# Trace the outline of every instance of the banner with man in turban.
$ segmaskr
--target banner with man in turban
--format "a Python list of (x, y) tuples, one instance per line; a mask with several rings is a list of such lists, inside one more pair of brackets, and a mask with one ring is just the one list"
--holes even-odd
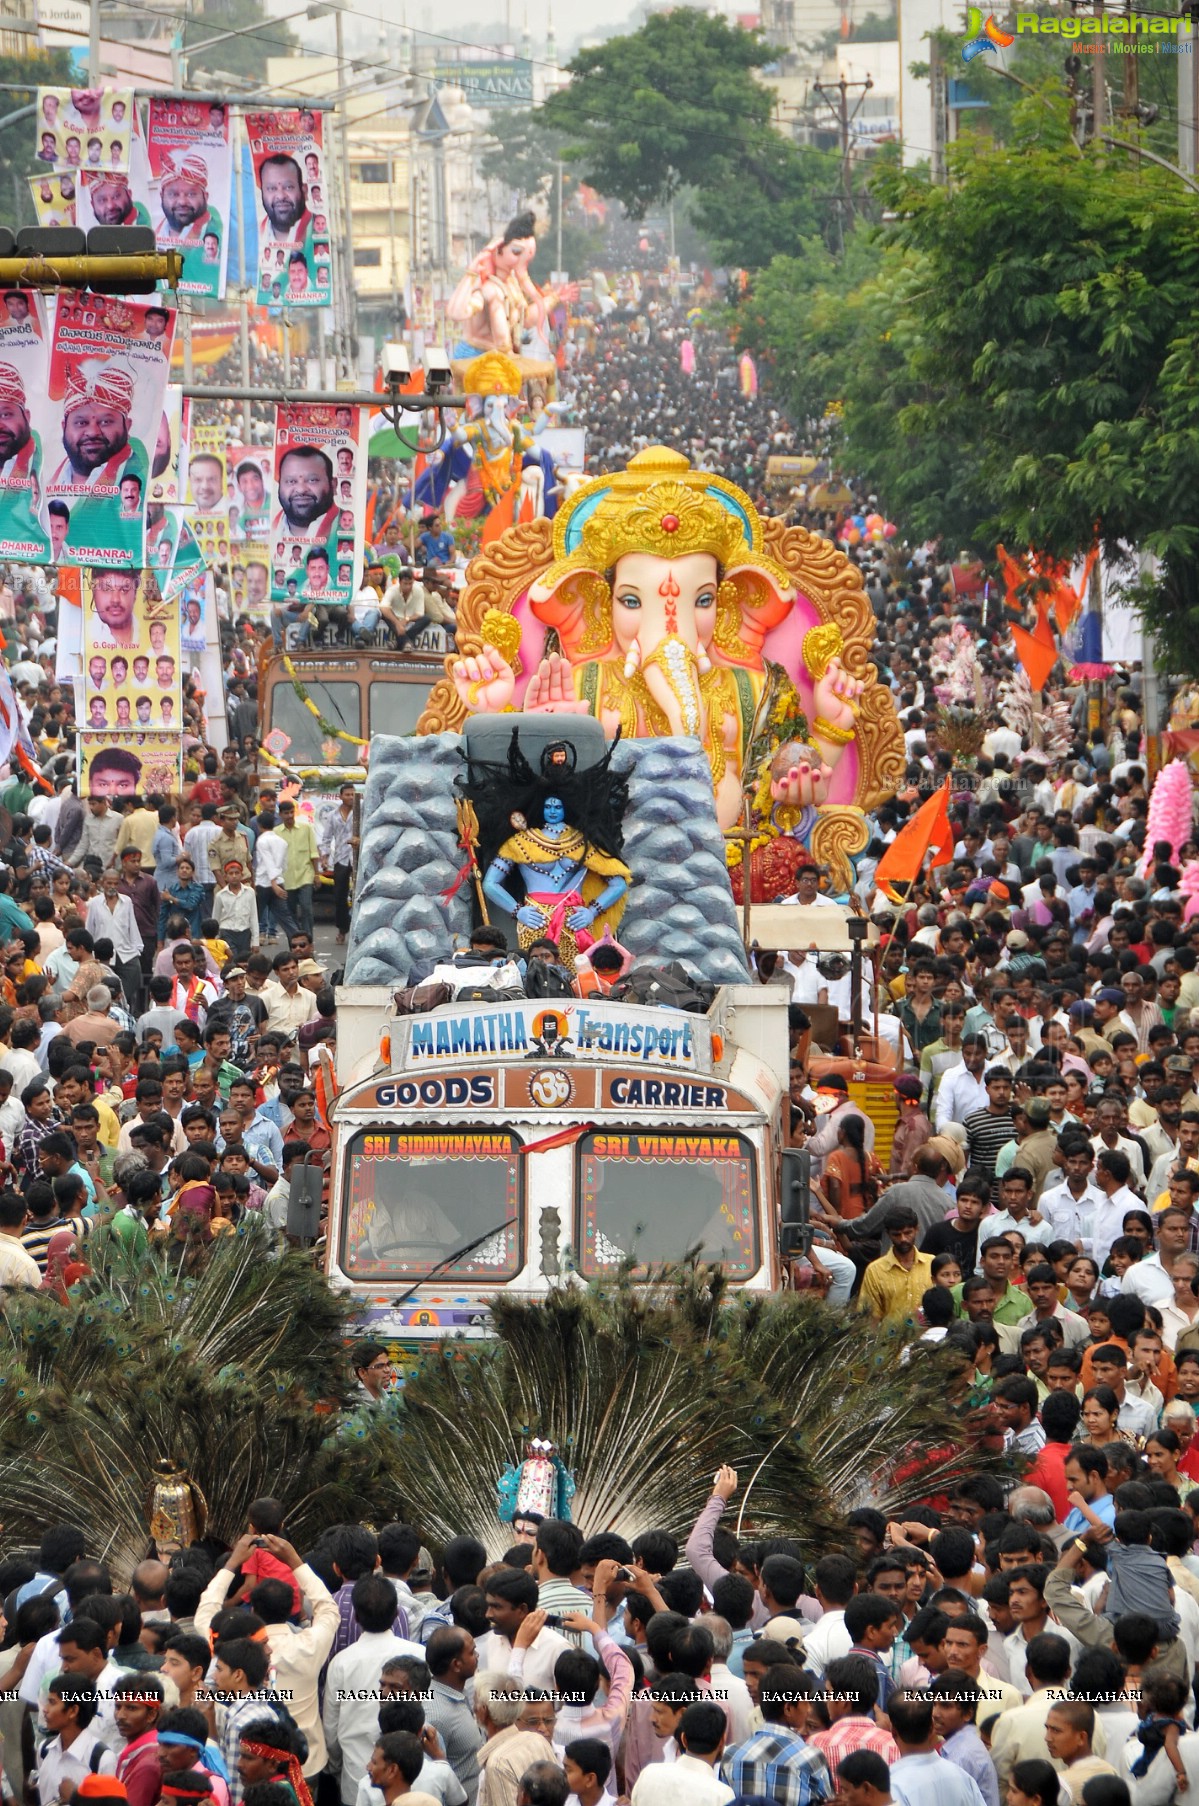
[(54, 520), (61, 522), (63, 562), (115, 566), (143, 565), (149, 473), (163, 415), (176, 313), (165, 306), (81, 293), (59, 295), (50, 339), (48, 381), (40, 384), (32, 408), (42, 447), (41, 517), (47, 535)]
[(81, 230), (88, 231), (94, 226), (150, 226), (150, 211), (144, 201), (136, 198), (134, 177), (129, 170), (84, 170), (79, 178), (76, 203), (76, 220)]
[(330, 305), (332, 291), (329, 204), (322, 143), (322, 116), (304, 107), (286, 111), (246, 114), (246, 125), (260, 198), (258, 242), (258, 304), (268, 306), (310, 307)]
[(184, 255), (183, 273), (179, 293), (220, 299), (225, 297), (232, 171), (228, 109), (223, 103), (151, 98), (149, 105), (147, 138), (156, 239), (160, 250), (177, 249)]
[(301, 404), (277, 407), (275, 438), (275, 487), (278, 505), (270, 524), (271, 594), (275, 603), (307, 599), (320, 604), (346, 605), (351, 601), (360, 580), (366, 476), (366, 412), (346, 404), (334, 406)]
[(10, 291), (13, 306), (0, 314), (0, 557), (37, 563), (52, 557), (48, 531), (41, 518), (42, 441), (33, 424), (31, 398), (44, 391), (46, 382), (46, 327), (39, 297), (32, 291)]

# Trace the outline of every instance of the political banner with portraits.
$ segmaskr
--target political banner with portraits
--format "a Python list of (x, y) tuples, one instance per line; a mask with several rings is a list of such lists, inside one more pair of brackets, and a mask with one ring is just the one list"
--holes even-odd
[(138, 795), (167, 798), (181, 788), (182, 758), (182, 736), (178, 733), (135, 729), (126, 731), (83, 731), (80, 735), (81, 757), (83, 771), (81, 794), (88, 797), (104, 796), (110, 799), (126, 799)]
[(174, 600), (204, 567), (203, 552), (185, 516), (185, 511), (179, 507), (165, 507), (160, 510), (162, 518), (151, 522), (147, 535), (146, 564), (155, 572), (163, 600)]
[(195, 672), (199, 667), (200, 659), (210, 641), (217, 638), (215, 580), (211, 571), (201, 568), (180, 591), (178, 598), (182, 667), (185, 672)]
[(234, 619), (246, 616), (257, 625), (269, 623), (271, 611), (269, 548), (267, 542), (237, 541), (232, 545), (230, 572), (232, 606)]
[(130, 301), (84, 293), (59, 295), (49, 345), (48, 380), (41, 384), (32, 408), (42, 447), (42, 522), (64, 562), (140, 567), (144, 561), (148, 478), (161, 426), (175, 324), (175, 311), (155, 302)]
[(180, 474), (183, 440), (183, 418), (184, 402), (181, 385), (172, 383), (167, 385), (155, 448), (151, 464), (149, 491), (149, 504), (173, 504), (182, 501)]
[(209, 516), (227, 516), (229, 507), (227, 467), (227, 427), (222, 423), (206, 423), (192, 420), (189, 407), (186, 433), (187, 453), (187, 479), (186, 496), (193, 518)]
[(159, 250), (179, 250), (183, 256), (183, 275), (177, 286), (179, 293), (220, 299), (225, 295), (232, 172), (228, 106), (218, 100), (210, 103), (168, 98), (150, 98), (147, 131), (154, 229)]
[(271, 556), (272, 600), (279, 602), (303, 598), (331, 605), (348, 604), (355, 593), (362, 552), (361, 531), (365, 505), (368, 424), (365, 410), (346, 405), (299, 404), (277, 408), (274, 452), (276, 503), (268, 542)]
[(79, 722), (86, 731), (136, 731), (180, 732), (182, 710), (182, 680), (179, 602), (163, 598), (154, 570), (85, 567), (82, 637), (83, 707)]
[(35, 159), (43, 166), (57, 170), (77, 171), (82, 169), (129, 170), (135, 119), (134, 93), (132, 88), (97, 89), (37, 88)]
[(84, 170), (78, 178), (76, 220), (79, 228), (89, 233), (93, 226), (149, 226), (151, 222), (150, 210), (144, 198), (139, 198), (139, 186), (130, 170)]
[(27, 562), (44, 562), (57, 557), (63, 539), (63, 524), (52, 518), (49, 524), (54, 531), (54, 547), (41, 512), (44, 475), (43, 439), (34, 415), (35, 399), (46, 390), (49, 331), (44, 303), (34, 291), (10, 290), (0, 295), (0, 557)]
[(322, 115), (303, 108), (274, 112), (246, 113), (246, 127), (259, 194), (257, 302), (266, 306), (312, 307), (330, 305), (332, 296), (330, 214), (322, 136)]
[(29, 178), (29, 184), (39, 227), (56, 228), (76, 225), (77, 177), (65, 172), (58, 174), (47, 172)]
[(227, 447), (227, 489), (230, 493), (230, 524), (233, 541), (263, 540), (269, 532), (273, 508), (272, 489), (273, 451), (269, 448), (234, 444)]

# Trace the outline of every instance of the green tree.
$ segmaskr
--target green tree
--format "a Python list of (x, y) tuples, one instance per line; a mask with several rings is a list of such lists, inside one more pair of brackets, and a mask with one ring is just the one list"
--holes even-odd
[[(813, 280), (787, 304), (787, 267), (759, 280), (752, 303), (763, 343), (784, 361), (792, 381), (843, 402), (847, 459), (870, 476), (913, 536), (936, 533), (988, 553), (998, 540), (1067, 556), (1086, 550), (1097, 532), (1109, 556), (1140, 547), (1161, 560), (1156, 577), (1142, 592), (1147, 618), (1163, 633), (1179, 668), (1199, 669), (1199, 417), (1195, 399), (1199, 360), (1199, 210), (1180, 182), (1149, 165), (1078, 149), (1070, 137), (1065, 98), (1040, 92), (1025, 96), (1012, 111), (1010, 148), (972, 140), (953, 147), (949, 184), (935, 187), (921, 172), (886, 171), (879, 178), (880, 198), (896, 221), (883, 240), (877, 271), (847, 293), (809, 258), (801, 267)], [(798, 376), (808, 354), (815, 368)]]
[[(13, 229), (37, 224), (27, 176), (44, 169), (33, 157), (37, 147), (36, 119), (32, 110), (28, 115), (0, 127), (0, 218)], [(0, 83), (13, 86), (14, 92), (0, 94), (0, 118), (17, 112), (25, 107), (35, 107), (37, 86), (68, 85), (72, 78), (70, 53), (35, 50), (19, 56), (0, 56)]]
[[(193, 87), (208, 81), (219, 91), (225, 86), (223, 78), (228, 73), (261, 85), (266, 80), (268, 58), (286, 56), (298, 43), (290, 27), (273, 21), (260, 0), (200, 0), (183, 23), (183, 48), (188, 54), (188, 74)], [(241, 32), (247, 27), (259, 27), (213, 45), (209, 51), (190, 49), (224, 32)], [(309, 8), (310, 17), (319, 17), (329, 8), (315, 5)]]
[(580, 52), (570, 65), (572, 84), (547, 100), (538, 115), (562, 135), (565, 156), (602, 195), (621, 202), (634, 220), (690, 189), (690, 215), (719, 258), (755, 269), (826, 225), (840, 161), (792, 143), (771, 125), (774, 95), (754, 74), (777, 54), (759, 36), (689, 8), (652, 16), (641, 30)]

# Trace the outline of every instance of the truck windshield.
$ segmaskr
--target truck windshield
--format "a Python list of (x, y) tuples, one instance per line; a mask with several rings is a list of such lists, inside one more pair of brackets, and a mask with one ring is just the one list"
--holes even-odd
[[(362, 761), (362, 748), (328, 735), (289, 681), (284, 677), (273, 685), (270, 695), (270, 729), (281, 729), (292, 741), (286, 755), (289, 765), (334, 765), (355, 766)], [(356, 682), (322, 680), (314, 678), (304, 682), (308, 697), (325, 720), (342, 731), (357, 736), (362, 735), (360, 689)]]
[(519, 1144), (507, 1130), (469, 1129), (391, 1133), (361, 1131), (351, 1139), (347, 1151), (340, 1267), (349, 1278), (420, 1279), (450, 1254), (511, 1217), (517, 1220), (443, 1271), (446, 1278), (504, 1281), (515, 1277), (522, 1264), (520, 1222), (521, 1182)]
[(426, 676), (417, 681), (407, 681), (392, 677), (385, 680), (373, 681), (370, 686), (369, 708), (370, 712), (370, 730), (372, 734), (408, 735), (412, 733), (428, 701), (431, 684)]
[(580, 1269), (587, 1278), (610, 1273), (631, 1255), (640, 1274), (653, 1264), (678, 1260), (698, 1244), (703, 1260), (722, 1265), (729, 1277), (749, 1277), (759, 1266), (753, 1145), (742, 1137), (710, 1129), (682, 1133), (607, 1130), (588, 1133), (579, 1141), (577, 1157)]

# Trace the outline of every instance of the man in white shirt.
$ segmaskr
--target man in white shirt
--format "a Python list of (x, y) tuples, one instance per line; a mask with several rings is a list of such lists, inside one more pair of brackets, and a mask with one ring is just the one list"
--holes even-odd
[(125, 1742), (117, 1730), (111, 1692), (122, 1673), (107, 1650), (107, 1634), (85, 1616), (86, 1598), (78, 1604), (72, 1603), (74, 1615), (71, 1623), (41, 1639), (35, 1648), (19, 1690), (19, 1698), (37, 1712), (43, 1709), (46, 1684), (56, 1673), (91, 1683), (95, 1689), (98, 1711), (87, 1723), (101, 1742), (116, 1755)]
[(12, 1074), (13, 1084), (13, 1095), (19, 1099), (24, 1088), (41, 1076), (41, 1070), (35, 1053), (27, 1046), (16, 1047), (0, 1043), (5, 1048), (0, 1058), (0, 1066)]
[(1038, 1203), (1038, 1210), (1054, 1238), (1072, 1241), (1080, 1252), (1091, 1254), (1095, 1216), (1106, 1202), (1105, 1194), (1090, 1178), (1094, 1165), (1094, 1152), (1085, 1138), (1070, 1131), (1059, 1142), (1059, 1153), (1066, 1176), (1062, 1183), (1044, 1190)]
[(733, 1790), (714, 1771), (723, 1753), (727, 1729), (724, 1711), (717, 1702), (704, 1700), (688, 1706), (683, 1714), (677, 1735), (680, 1753), (673, 1762), (652, 1762), (641, 1769), (630, 1795), (632, 1806), (724, 1806), (735, 1797)]
[(856, 1577), (852, 1562), (845, 1556), (829, 1555), (817, 1562), (814, 1571), (814, 1592), (822, 1613), (815, 1625), (805, 1632), (803, 1664), (817, 1679), (822, 1677), (829, 1662), (848, 1654), (852, 1646), (852, 1638), (845, 1627), (845, 1607), (855, 1591)]
[[(294, 1593), (277, 1580), (273, 1585), (290, 1596), (273, 1601), (266, 1596), (253, 1607), (266, 1621), (265, 1637), (270, 1649), (274, 1683), (308, 1742), (308, 1754), (302, 1769), (307, 1777), (321, 1774), (327, 1759), (317, 1692), (320, 1671), (328, 1657), (340, 1624), (339, 1607), (326, 1586), (286, 1539), (273, 1535), (262, 1538), (269, 1554), (286, 1563), (311, 1614), (302, 1626), (292, 1625)], [(195, 1614), (196, 1634), (207, 1637), (214, 1617), (221, 1610), (238, 1571), (254, 1555), (255, 1541), (247, 1533), (237, 1543), (206, 1589)]]
[(538, 1585), (529, 1570), (501, 1568), (490, 1577), (485, 1590), (486, 1614), (491, 1629), (475, 1641), (480, 1672), (509, 1673), (515, 1646), (523, 1650), (520, 1673), (523, 1684), (552, 1692), (555, 1686), (554, 1669), (558, 1656), (573, 1647), (569, 1640), (547, 1625), (541, 1624), (531, 1635), (525, 1628), (529, 1615), (538, 1611)]
[(260, 926), (263, 940), (268, 942), (274, 940), (276, 922), (287, 936), (296, 931), (298, 926), (287, 902), (286, 889), (283, 881), (288, 851), (286, 842), (275, 830), (275, 815), (267, 810), (260, 818), (262, 825), (255, 844), (253, 881), (258, 905)]
[(206, 890), (206, 908), (210, 910), (217, 876), (212, 869), (208, 856), (209, 849), (213, 841), (221, 835), (222, 830), (216, 819), (215, 805), (207, 804), (202, 807), (202, 820), (189, 830), (184, 837), (184, 848), (194, 862), (196, 881)]
[(423, 1662), (425, 1654), (422, 1646), (397, 1637), (392, 1630), (398, 1604), (394, 1585), (382, 1576), (371, 1572), (355, 1582), (350, 1599), (361, 1630), (358, 1640), (334, 1656), (326, 1672), (323, 1725), (330, 1766), (340, 1772), (340, 1795), (343, 1806), (354, 1806), (359, 1785), (378, 1736), (380, 1677), (384, 1662), (393, 1656), (409, 1655)]
[(142, 985), (141, 957), (143, 937), (138, 927), (130, 897), (120, 891), (120, 874), (111, 870), (101, 876), (101, 894), (88, 903), (85, 924), (94, 941), (109, 939), (113, 942), (115, 967), (131, 1009), (136, 1010), (140, 1000)]
[(97, 1696), (93, 1685), (78, 1676), (64, 1673), (54, 1679), (44, 1704), (43, 1718), (50, 1735), (37, 1746), (37, 1786), (40, 1806), (56, 1806), (61, 1797), (70, 1797), (89, 1774), (115, 1775), (116, 1755), (102, 1743), (92, 1727), (97, 1713)]
[(1095, 1173), (1096, 1186), (1104, 1195), (1104, 1204), (1095, 1211), (1092, 1229), (1092, 1256), (1101, 1269), (1106, 1261), (1113, 1241), (1122, 1234), (1123, 1219), (1130, 1210), (1145, 1210), (1144, 1202), (1129, 1189), (1128, 1180), (1131, 1168), (1127, 1155), (1120, 1150), (1103, 1147), (1098, 1154)]
[(948, 1122), (964, 1123), (968, 1115), (988, 1107), (988, 1099), (983, 1074), (988, 1062), (988, 1042), (983, 1034), (966, 1034), (961, 1043), (962, 1062), (945, 1073), (938, 1088), (934, 1109), (934, 1129), (939, 1134)]
[(23, 1288), (37, 1290), (42, 1284), (42, 1274), (36, 1262), (21, 1244), (20, 1237), (28, 1215), (24, 1198), (11, 1191), (0, 1192), (0, 1290)]
[(1121, 1289), (1138, 1297), (1147, 1305), (1163, 1306), (1172, 1302), (1174, 1294), (1173, 1271), (1174, 1260), (1187, 1250), (1193, 1218), (1192, 1211), (1171, 1204), (1157, 1216), (1158, 1238), (1158, 1251), (1146, 1257), (1126, 1272), (1121, 1283)]

